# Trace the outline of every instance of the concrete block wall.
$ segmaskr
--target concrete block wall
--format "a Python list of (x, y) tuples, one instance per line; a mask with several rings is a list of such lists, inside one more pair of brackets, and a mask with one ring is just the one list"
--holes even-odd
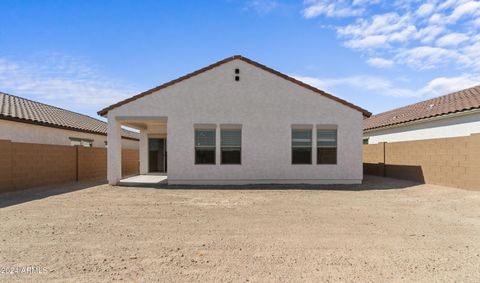
[[(139, 173), (139, 151), (137, 150), (127, 149), (123, 149), (122, 152), (122, 176), (127, 176), (138, 175)], [(105, 175), (106, 177), (106, 173), (105, 171)], [(106, 154), (105, 157), (106, 159)]]
[(0, 140), (0, 192), (6, 189), (7, 188), (11, 188), (12, 186), (12, 144), (10, 141), (4, 140)]
[[(364, 145), (364, 171), (365, 173), (415, 181), (424, 183), (471, 189), (480, 189), (480, 146), (480, 134), (475, 134), (470, 136), (462, 137), (414, 141), (386, 143), (368, 145)], [(383, 156), (378, 152), (384, 151)], [(383, 166), (383, 174), (379, 174), (382, 170)]]
[(105, 148), (94, 148), (78, 147), (78, 181), (97, 180), (105, 180), (107, 175), (107, 154)]
[(12, 183), (16, 189), (24, 189), (33, 187), (44, 186), (61, 183), (74, 182), (76, 179), (76, 149), (72, 147), (57, 145), (29, 144), (27, 143), (12, 143)]
[(363, 146), (363, 154), (364, 174), (368, 174), (380, 176), (384, 176), (385, 162), (385, 143), (381, 143), (377, 144), (369, 144)]
[(480, 134), (471, 135), (471, 139), (468, 145), (469, 154), (467, 158), (467, 173), (466, 188), (474, 190), (480, 190)]
[[(80, 181), (97, 180), (106, 180), (107, 174), (107, 153), (105, 148), (90, 148), (75, 146), (77, 147), (58, 145), (35, 144), (27, 143), (17, 143), (6, 140), (0, 140), (0, 193), (10, 191), (14, 191), (37, 187)], [(138, 174), (139, 170), (139, 155), (138, 150), (128, 149), (122, 150), (122, 168), (123, 176), (129, 176)]]

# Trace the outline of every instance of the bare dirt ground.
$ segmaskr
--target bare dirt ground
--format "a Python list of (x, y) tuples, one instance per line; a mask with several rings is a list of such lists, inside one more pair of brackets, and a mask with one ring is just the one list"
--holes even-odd
[(221, 190), (217, 188), (186, 188), (162, 189), (96, 186), (74, 191), (67, 187), (47, 192), (0, 196), (0, 268), (34, 266), (45, 268), (41, 274), (0, 274), (0, 281), (147, 281), (175, 282), (180, 281), (375, 281), (480, 281), (480, 192), (476, 192), (430, 185), (415, 185), (397, 180), (367, 177), (365, 184), (360, 186), (318, 188), (304, 187), (252, 187)]

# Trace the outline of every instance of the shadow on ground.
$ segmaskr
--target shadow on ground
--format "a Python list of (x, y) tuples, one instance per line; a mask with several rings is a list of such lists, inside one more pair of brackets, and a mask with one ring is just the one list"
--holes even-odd
[(377, 190), (383, 190), (402, 189), (421, 184), (416, 182), (375, 176), (371, 175), (365, 175), (362, 184), (330, 185), (291, 184), (271, 184), (239, 185), (179, 185), (157, 184), (123, 184), (118, 187), (125, 187), (148, 188), (174, 190), (263, 190), (261, 189), (270, 190), (331, 190), (354, 191)]
[[(129, 187), (141, 189), (154, 189), (177, 190), (328, 190), (351, 191), (382, 190), (388, 190), (403, 189), (420, 184), (414, 182), (389, 178), (380, 177), (369, 175), (365, 175), (362, 184), (354, 185), (324, 185), (294, 184), (273, 184), (251, 185), (186, 185), (146, 184), (138, 185), (118, 186), (121, 187)], [(84, 189), (100, 185), (105, 184), (105, 181), (99, 181), (95, 182), (87, 182), (67, 184), (30, 189), (16, 192), (11, 192), (0, 194), (0, 208), (6, 207), (27, 202)]]
[(107, 183), (104, 181), (97, 181), (93, 182), (80, 182), (64, 184), (61, 184), (53, 186), (40, 187), (13, 192), (7, 192), (0, 194), (0, 208), (2, 208), (22, 203), (41, 199), (53, 196), (76, 191), (89, 188), (95, 186), (101, 185)]

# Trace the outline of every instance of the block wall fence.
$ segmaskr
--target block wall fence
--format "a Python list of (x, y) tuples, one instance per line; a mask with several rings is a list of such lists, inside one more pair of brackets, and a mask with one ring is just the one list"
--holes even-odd
[[(81, 181), (106, 180), (107, 176), (107, 153), (106, 148), (89, 148), (78, 146), (48, 145), (44, 144), (18, 143), (7, 140), (0, 140), (0, 193), (44, 186)], [(122, 149), (122, 175), (127, 176), (139, 174), (139, 154), (138, 150), (130, 149)]]
[(368, 174), (410, 180), (423, 183), (441, 185), (474, 190), (480, 190), (480, 134), (473, 134), (469, 136), (451, 138), (372, 144), (364, 145), (363, 150), (364, 174)]

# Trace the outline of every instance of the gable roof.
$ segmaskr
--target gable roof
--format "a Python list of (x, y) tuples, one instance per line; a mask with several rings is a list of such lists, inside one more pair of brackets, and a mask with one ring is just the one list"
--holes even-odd
[[(94, 134), (107, 135), (107, 123), (97, 119), (81, 114), (38, 102), (12, 95), (0, 92), (0, 119), (33, 124), (82, 132), (90, 133)], [(134, 140), (139, 140), (139, 134), (134, 132), (128, 131), (122, 129), (122, 137)]]
[(181, 77), (156, 87), (114, 104), (103, 109), (97, 112), (100, 116), (104, 116), (111, 110), (123, 105), (160, 90), (168, 87), (185, 80), (205, 72), (219, 66), (234, 60), (239, 60), (257, 67), (296, 84), (342, 104), (360, 112), (366, 117), (370, 117), (371, 113), (368, 111), (344, 100), (323, 91), (305, 83), (277, 71), (259, 63), (240, 55), (236, 55), (222, 60), (203, 68)]
[(364, 120), (364, 130), (371, 130), (405, 123), (429, 118), (465, 111), (476, 109), (480, 109), (480, 85), (469, 88), (442, 96), (424, 101), (371, 116), (370, 118)]

